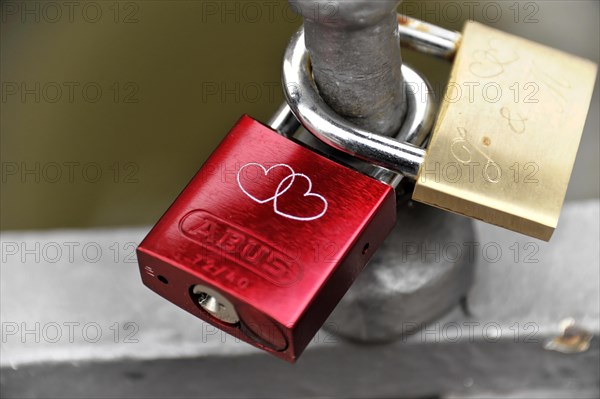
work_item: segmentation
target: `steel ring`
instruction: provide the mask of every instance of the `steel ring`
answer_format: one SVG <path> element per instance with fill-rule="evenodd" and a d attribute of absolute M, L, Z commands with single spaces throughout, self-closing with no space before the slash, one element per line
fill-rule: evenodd
<path fill-rule="evenodd" d="M 310 60 L 305 44 L 303 27 L 292 36 L 284 55 L 282 84 L 287 104 L 300 123 L 317 138 L 330 146 L 357 158 L 387 168 L 415 180 L 425 155 L 425 150 L 417 146 L 424 144 L 431 130 L 435 116 L 435 107 L 431 88 L 426 80 L 408 66 L 402 65 L 402 72 L 407 88 L 407 116 L 397 136 L 405 138 L 404 142 L 392 138 L 371 133 L 341 118 L 328 106 L 320 96 L 310 70 Z M 425 89 L 426 101 L 419 101 L 416 94 Z"/>

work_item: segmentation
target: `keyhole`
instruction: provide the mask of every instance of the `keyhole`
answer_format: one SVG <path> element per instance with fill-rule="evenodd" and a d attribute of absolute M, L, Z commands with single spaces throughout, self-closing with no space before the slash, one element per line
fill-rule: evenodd
<path fill-rule="evenodd" d="M 224 296 L 219 292 L 211 288 L 198 284 L 192 287 L 191 292 L 192 299 L 199 305 L 199 307 L 214 317 L 226 323 L 235 324 L 239 322 L 239 318 L 233 304 Z"/>

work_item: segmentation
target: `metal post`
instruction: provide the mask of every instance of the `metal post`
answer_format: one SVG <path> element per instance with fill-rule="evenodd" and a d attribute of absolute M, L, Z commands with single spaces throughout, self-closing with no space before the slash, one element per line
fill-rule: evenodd
<path fill-rule="evenodd" d="M 380 1 L 350 0 L 346 1 L 290 0 L 291 5 L 304 17 L 304 34 L 293 38 L 284 58 L 284 86 L 297 88 L 286 94 L 290 109 L 302 102 L 303 125 L 331 147 L 325 151 L 331 152 L 335 148 L 345 148 L 348 158 L 378 160 L 377 164 L 414 178 L 417 173 L 410 168 L 417 165 L 424 152 L 420 147 L 409 148 L 405 144 L 380 135 L 394 136 L 418 145 L 424 144 L 420 135 L 407 135 L 403 123 L 408 103 L 405 96 L 399 45 L 400 32 L 408 46 L 423 50 L 435 56 L 452 59 L 461 36 L 429 25 L 423 27 L 422 34 L 410 31 L 416 21 L 409 19 L 398 20 L 394 9 L 400 1 Z M 421 326 L 442 315 L 465 298 L 473 280 L 473 273 L 477 257 L 443 258 L 437 251 L 452 242 L 469 243 L 476 242 L 472 220 L 401 200 L 397 209 L 398 223 L 383 245 L 333 312 L 324 328 L 359 342 L 389 341 L 417 330 L 406 331 L 404 325 Z M 337 115 L 359 127 L 348 128 L 340 118 L 334 118 L 325 108 L 332 108 Z M 397 187 L 397 194 L 400 198 L 412 187 Z M 310 64 L 302 43 L 295 47 L 294 40 L 303 40 L 310 59 Z M 410 125 L 416 115 L 407 115 L 405 125 Z M 313 78 L 319 93 L 309 89 Z M 367 148 L 364 144 L 367 140 L 378 144 Z M 426 114 L 432 110 L 420 104 Z"/>
<path fill-rule="evenodd" d="M 405 94 L 401 69 L 402 63 L 400 49 L 396 8 L 400 1 L 394 0 L 371 1 L 367 0 L 290 0 L 291 6 L 304 17 L 305 41 L 310 53 L 313 75 L 321 96 L 337 114 L 359 126 L 374 133 L 394 137 L 402 125 L 406 111 Z"/>

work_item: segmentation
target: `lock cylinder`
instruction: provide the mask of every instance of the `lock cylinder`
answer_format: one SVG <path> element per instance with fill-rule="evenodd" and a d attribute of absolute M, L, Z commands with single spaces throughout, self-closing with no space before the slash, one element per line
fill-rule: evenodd
<path fill-rule="evenodd" d="M 242 333 L 259 346 L 276 351 L 284 351 L 287 347 L 287 340 L 279 328 L 271 321 L 267 318 L 262 316 L 253 309 L 242 304 L 240 307 L 241 314 L 238 314 L 236 307 L 229 299 L 216 289 L 207 286 L 203 284 L 196 284 L 190 288 L 190 294 L 192 299 L 200 308 L 211 316 L 207 319 L 217 323 L 225 323 L 220 326 L 225 326 L 238 329 Z"/>
<path fill-rule="evenodd" d="M 214 317 L 223 322 L 231 324 L 235 324 L 239 322 L 239 317 L 233 304 L 219 292 L 211 288 L 201 284 L 196 284 L 191 289 L 191 293 L 193 300 L 197 302 L 200 307 Z"/>

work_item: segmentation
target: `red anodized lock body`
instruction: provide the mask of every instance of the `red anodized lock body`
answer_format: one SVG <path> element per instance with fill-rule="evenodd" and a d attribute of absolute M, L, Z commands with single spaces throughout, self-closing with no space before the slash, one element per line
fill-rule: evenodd
<path fill-rule="evenodd" d="M 243 116 L 139 246 L 137 251 L 142 280 L 151 289 L 182 308 L 230 334 L 292 362 L 297 359 L 394 225 L 396 216 L 395 194 L 391 187 L 330 160 L 282 136 L 247 116 Z M 207 301 L 207 293 L 198 294 L 195 289 L 199 284 L 210 296 L 217 292 L 223 300 Z M 207 309 L 224 311 L 225 317 L 217 317 Z M 229 318 L 227 307 L 232 307 L 235 317 Z M 199 301 L 210 306 L 200 306 Z"/>

